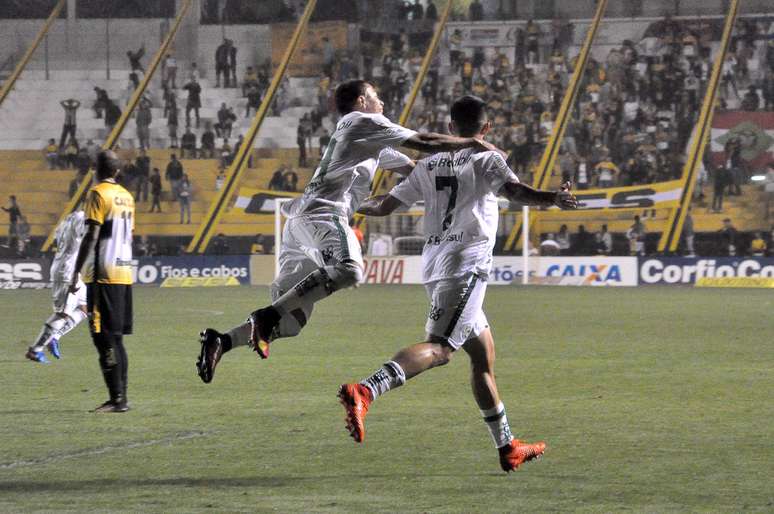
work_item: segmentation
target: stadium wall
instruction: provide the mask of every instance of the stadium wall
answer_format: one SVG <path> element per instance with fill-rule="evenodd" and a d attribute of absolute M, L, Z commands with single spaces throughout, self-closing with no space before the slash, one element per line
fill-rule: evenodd
<path fill-rule="evenodd" d="M 661 257 L 620 257 L 592 256 L 588 257 L 531 257 L 529 261 L 530 284 L 548 285 L 598 286 L 701 285 L 708 281 L 718 285 L 732 287 L 774 287 L 774 258 L 754 257 L 709 257 L 705 258 Z M 269 285 L 274 277 L 274 255 L 204 255 L 203 256 L 143 257 L 136 259 L 133 272 L 135 284 L 160 287 L 195 287 Z M 364 284 L 422 284 L 422 256 L 394 256 L 390 257 L 365 257 Z M 50 287 L 50 258 L 33 259 L 0 259 L 0 290 L 39 289 Z M 522 257 L 495 256 L 489 279 L 489 285 L 521 285 L 524 270 Z"/>

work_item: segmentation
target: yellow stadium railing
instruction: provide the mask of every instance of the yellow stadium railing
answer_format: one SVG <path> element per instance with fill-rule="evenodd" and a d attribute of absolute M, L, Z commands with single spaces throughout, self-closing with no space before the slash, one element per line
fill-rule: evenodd
<path fill-rule="evenodd" d="M 18 63 L 10 77 L 6 81 L 0 91 L 0 106 L 12 89 L 16 81 L 30 60 L 33 54 L 66 4 L 66 0 L 60 0 L 56 5 L 36 36 L 32 43 Z"/>
<path fill-rule="evenodd" d="M 400 115 L 398 123 L 401 125 L 406 125 L 421 87 L 429 69 L 433 56 L 436 51 L 451 11 L 453 0 L 449 0 L 437 24 L 429 46 L 425 54 L 419 71 L 415 79 L 407 101 Z M 376 194 L 379 190 L 384 180 L 386 174 L 383 169 L 379 169 L 375 175 L 371 190 L 372 194 Z M 354 220 L 356 225 L 360 226 L 365 217 L 360 214 L 356 214 Z"/>
<path fill-rule="evenodd" d="M 233 162 L 228 169 L 224 185 L 211 203 L 207 214 L 200 225 L 187 248 L 188 253 L 204 253 L 246 168 L 255 138 L 270 107 L 277 89 L 297 48 L 299 42 L 307 26 L 316 5 L 316 0 L 310 0 L 307 4 L 305 10 L 296 27 L 280 64 L 275 72 L 271 83 Z"/>
<path fill-rule="evenodd" d="M 697 125 L 694 129 L 693 135 L 686 162 L 681 175 L 682 185 L 682 191 L 679 204 L 672 212 L 659 240 L 658 251 L 663 252 L 668 251 L 673 253 L 677 250 L 695 186 L 695 178 L 697 169 L 702 161 L 711 128 L 718 88 L 723 65 L 727 54 L 733 29 L 738 12 L 739 0 L 732 0 L 725 21 L 724 30 L 719 50 L 715 60 Z"/>
<path fill-rule="evenodd" d="M 192 5 L 193 0 L 185 0 L 177 16 L 174 24 L 154 56 L 147 70 L 143 79 L 133 93 L 126 107 L 102 147 L 103 150 L 113 149 L 120 135 L 157 69 L 175 36 L 182 21 Z M 43 252 L 48 251 L 53 242 L 56 228 L 66 216 L 73 212 L 84 198 L 91 182 L 91 177 L 88 173 L 80 184 L 76 192 L 69 201 L 58 221 L 54 226 L 41 248 Z"/>
<path fill-rule="evenodd" d="M 600 0 L 597 4 L 597 8 L 593 19 L 578 57 L 577 62 L 561 104 L 560 109 L 555 120 L 551 136 L 546 146 L 533 181 L 534 187 L 542 189 L 548 186 L 567 124 L 581 84 L 586 65 L 589 59 L 590 50 L 605 12 L 608 0 Z M 504 245 L 504 251 L 511 251 L 518 240 L 523 229 L 522 225 L 525 220 L 522 219 L 514 225 Z"/>

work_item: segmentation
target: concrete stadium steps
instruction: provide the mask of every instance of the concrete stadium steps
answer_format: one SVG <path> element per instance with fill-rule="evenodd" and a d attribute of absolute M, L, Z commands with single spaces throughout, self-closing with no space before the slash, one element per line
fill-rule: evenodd
<path fill-rule="evenodd" d="M 557 233 L 562 225 L 566 224 L 571 233 L 577 232 L 578 226 L 583 224 L 587 232 L 595 232 L 601 229 L 602 224 L 607 224 L 609 232 L 618 233 L 626 232 L 632 224 L 634 215 L 639 215 L 646 226 L 648 232 L 661 232 L 668 218 L 669 213 L 667 209 L 652 210 L 632 209 L 619 209 L 611 211 L 543 211 L 538 214 L 537 222 L 532 230 L 536 233 Z"/>
<path fill-rule="evenodd" d="M 91 107 L 96 99 L 92 88 L 98 86 L 106 90 L 109 96 L 123 108 L 127 99 L 128 70 L 112 70 L 110 81 L 106 78 L 104 70 L 72 70 L 51 71 L 50 80 L 45 80 L 43 72 L 35 70 L 25 71 L 17 82 L 13 92 L 0 108 L 0 149 L 42 149 L 50 137 L 59 138 L 65 113 L 58 102 L 67 98 L 75 98 L 81 102 L 77 118 L 77 138 L 82 143 L 89 139 L 101 142 L 109 135 L 103 120 L 95 118 Z M 290 78 L 290 106 L 279 116 L 266 116 L 253 147 L 278 148 L 296 148 L 296 131 L 300 117 L 311 110 L 316 101 L 316 78 Z M 191 128 L 199 141 L 207 123 L 217 123 L 217 110 L 222 103 L 234 108 L 237 118 L 232 130 L 231 143 L 241 134 L 246 133 L 253 118 L 244 117 L 247 99 L 242 97 L 241 88 L 214 88 L 208 79 L 202 79 L 202 107 L 200 111 L 200 128 Z M 169 147 L 169 140 L 158 75 L 153 80 L 146 94 L 153 102 L 150 135 L 152 146 Z M 119 138 L 120 147 L 139 147 L 134 119 L 130 119 Z M 179 116 L 178 138 L 185 132 L 185 106 L 187 94 L 183 89 L 177 89 Z M 34 105 L 34 116 L 29 112 Z"/>

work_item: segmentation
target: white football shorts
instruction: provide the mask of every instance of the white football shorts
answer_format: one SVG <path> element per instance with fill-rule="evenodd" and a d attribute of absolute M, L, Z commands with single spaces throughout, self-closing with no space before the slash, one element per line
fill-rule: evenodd
<path fill-rule="evenodd" d="M 483 303 L 487 284 L 486 280 L 474 273 L 470 273 L 458 278 L 444 279 L 424 284 L 431 303 L 425 329 L 427 333 L 447 341 L 456 351 L 469 339 L 476 336 L 489 326 L 483 310 Z"/>
<path fill-rule="evenodd" d="M 54 281 L 52 285 L 53 312 L 67 314 L 81 306 L 86 306 L 87 302 L 86 293 L 86 286 L 80 279 L 78 283 L 79 287 L 75 294 L 69 294 L 69 282 L 63 281 Z"/>
<path fill-rule="evenodd" d="M 272 298 L 275 299 L 295 285 L 310 273 L 321 267 L 332 265 L 348 260 L 355 261 L 362 269 L 364 265 L 360 244 L 350 227 L 346 218 L 332 215 L 318 215 L 316 216 L 301 216 L 288 219 L 283 230 L 279 259 L 280 273 L 272 285 Z"/>

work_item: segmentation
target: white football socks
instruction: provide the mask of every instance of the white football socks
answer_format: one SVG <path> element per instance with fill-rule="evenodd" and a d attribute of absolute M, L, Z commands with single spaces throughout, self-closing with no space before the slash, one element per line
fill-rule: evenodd
<path fill-rule="evenodd" d="M 480 411 L 489 430 L 496 448 L 499 448 L 508 445 L 513 440 L 506 414 L 504 405 L 501 401 L 498 405 L 490 409 Z"/>
<path fill-rule="evenodd" d="M 360 382 L 360 384 L 365 385 L 371 391 L 372 400 L 392 389 L 399 387 L 405 383 L 406 379 L 405 373 L 401 366 L 396 361 L 388 361 L 371 376 Z"/>
<path fill-rule="evenodd" d="M 79 324 L 87 318 L 87 314 L 80 309 L 76 309 L 64 316 L 53 314 L 47 319 L 38 336 L 35 342 L 30 348 L 34 351 L 42 351 L 54 338 L 58 339 L 73 330 Z"/>

